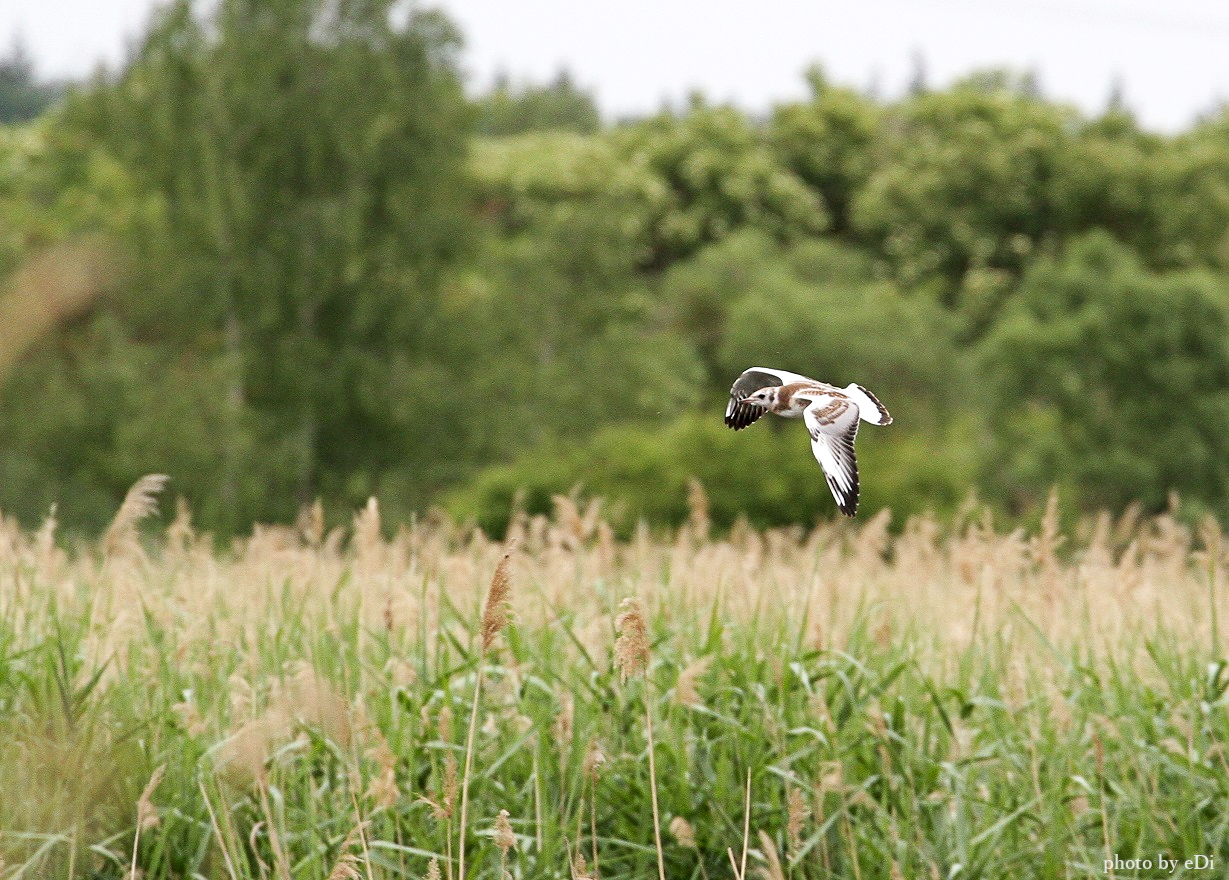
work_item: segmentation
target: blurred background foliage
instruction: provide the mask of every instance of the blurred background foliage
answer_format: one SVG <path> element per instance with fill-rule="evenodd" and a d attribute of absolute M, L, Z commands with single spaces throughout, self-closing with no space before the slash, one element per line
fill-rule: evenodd
<path fill-rule="evenodd" d="M 98 529 L 137 476 L 165 471 L 206 528 L 228 536 L 259 520 L 287 521 L 317 497 L 340 517 L 375 493 L 393 520 L 437 504 L 499 532 L 516 506 L 533 511 L 572 491 L 606 498 L 627 526 L 681 522 L 698 478 L 715 525 L 810 523 L 835 513 L 802 431 L 772 418 L 736 435 L 720 424 L 726 390 L 741 369 L 759 363 L 871 388 L 895 414 L 896 425 L 860 433 L 864 511 L 952 513 L 973 494 L 1011 516 L 1031 512 L 1056 483 L 1072 508 L 1164 507 L 1175 491 L 1194 509 L 1229 519 L 1229 112 L 1221 110 L 1176 136 L 1148 132 L 1115 103 L 1094 119 L 1044 97 L 1029 76 L 994 70 L 888 101 L 831 83 L 818 66 L 804 73 L 811 95 L 756 117 L 703 99 L 642 119 L 603 121 L 591 94 L 564 72 L 545 85 L 500 79 L 485 95 L 466 96 L 461 68 L 462 37 L 441 14 L 387 0 L 223 0 L 204 13 L 181 0 L 160 12 L 126 68 L 74 85 L 39 83 L 19 45 L 0 68 L 0 509 L 34 525 L 53 505 L 68 528 Z"/>

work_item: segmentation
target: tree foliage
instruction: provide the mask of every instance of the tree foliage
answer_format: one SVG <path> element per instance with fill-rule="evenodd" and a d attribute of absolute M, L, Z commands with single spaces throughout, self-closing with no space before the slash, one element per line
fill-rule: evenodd
<path fill-rule="evenodd" d="M 165 9 L 134 63 L 115 84 L 99 83 L 70 104 L 67 125 L 104 145 L 160 202 L 156 222 L 131 228 L 133 282 L 119 307 L 131 332 L 161 336 L 225 362 L 222 411 L 235 416 L 208 436 L 232 449 L 219 451 L 213 491 L 236 500 L 233 525 L 260 517 L 284 517 L 318 494 L 354 503 L 379 488 L 381 476 L 424 454 L 419 420 L 447 419 L 448 404 L 419 394 L 425 378 L 438 374 L 439 279 L 467 237 L 462 184 L 468 118 L 456 65 L 457 37 L 435 14 L 412 12 L 399 25 L 391 2 L 282 0 L 276 3 L 225 0 L 208 21 L 196 18 L 187 1 Z M 260 462 L 244 461 L 243 447 L 264 449 Z M 397 402 L 418 396 L 416 410 Z"/>
<path fill-rule="evenodd" d="M 898 279 L 909 287 L 936 276 L 945 283 L 947 302 L 954 303 L 974 273 L 989 271 L 1018 273 L 1031 253 L 1057 228 L 1059 207 L 1052 181 L 1067 149 L 1074 112 L 1003 85 L 977 81 L 958 84 L 949 91 L 922 94 L 900 105 L 881 145 L 886 154 L 854 201 L 852 224 L 887 257 Z"/>
<path fill-rule="evenodd" d="M 777 160 L 766 134 L 733 108 L 709 106 L 700 101 L 679 117 L 666 113 L 627 126 L 612 134 L 620 151 L 633 164 L 645 167 L 664 183 L 668 198 L 652 218 L 651 267 L 659 269 L 693 254 L 703 246 L 718 241 L 739 228 L 754 227 L 782 241 L 822 232 L 830 222 L 820 194 Z"/>
<path fill-rule="evenodd" d="M 33 521 L 58 499 L 66 524 L 97 525 L 139 474 L 168 471 L 208 527 L 229 533 L 258 518 L 286 520 L 317 495 L 339 510 L 377 492 L 394 520 L 438 499 L 497 528 L 520 491 L 533 510 L 578 484 L 656 522 L 679 522 L 692 476 L 706 484 L 715 522 L 804 523 L 831 506 L 802 432 L 775 418 L 735 435 L 719 419 L 731 379 L 756 363 L 871 387 L 896 416 L 896 425 L 859 436 L 864 511 L 954 510 L 972 490 L 994 504 L 1023 512 L 1059 482 L 1079 506 L 1163 505 L 1170 490 L 1226 517 L 1224 305 L 1229 267 L 1229 118 L 1222 110 L 1174 137 L 1146 131 L 1119 105 L 1092 119 L 1042 96 L 1033 78 L 993 70 L 887 102 L 807 73 L 811 94 L 759 118 L 696 98 L 686 109 L 603 126 L 590 96 L 564 73 L 547 85 L 501 83 L 471 102 L 462 95 L 457 35 L 442 17 L 386 0 L 225 0 L 204 14 L 184 0 L 164 10 L 126 70 L 83 87 L 32 126 L 0 130 L 0 313 L 8 331 L 0 342 L 0 507 Z"/>
<path fill-rule="evenodd" d="M 1101 232 L 1075 242 L 1063 257 L 1038 263 L 1029 271 L 1004 319 L 984 343 L 987 371 L 997 382 L 998 479 L 1013 501 L 1033 500 L 1047 481 L 1073 485 L 1087 504 L 1121 508 L 1136 499 L 1153 508 L 1163 506 L 1167 492 L 1176 491 L 1226 516 L 1229 512 L 1229 445 L 1224 428 L 1229 422 L 1229 282 L 1200 273 L 1149 273 L 1131 252 Z"/>
<path fill-rule="evenodd" d="M 832 231 L 840 236 L 849 234 L 852 227 L 851 215 L 854 198 L 865 186 L 875 166 L 883 121 L 883 111 L 875 102 L 852 89 L 833 86 L 819 67 L 813 67 L 806 73 L 812 96 L 808 102 L 779 105 L 773 113 L 769 136 L 780 162 L 820 195 L 829 215 Z"/>
<path fill-rule="evenodd" d="M 565 68 L 549 83 L 541 86 L 531 83 L 515 84 L 505 75 L 499 76 L 491 89 L 477 100 L 477 132 L 484 136 L 511 136 L 537 131 L 568 131 L 581 134 L 593 134 L 600 128 L 601 119 L 592 93 L 577 86 Z"/>

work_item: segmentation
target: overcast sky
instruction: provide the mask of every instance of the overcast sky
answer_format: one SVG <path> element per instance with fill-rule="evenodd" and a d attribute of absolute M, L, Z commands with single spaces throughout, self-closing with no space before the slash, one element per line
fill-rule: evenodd
<path fill-rule="evenodd" d="M 438 4 L 460 27 L 466 39 L 465 65 L 473 88 L 482 88 L 499 69 L 518 79 L 545 81 L 566 67 L 579 84 L 593 90 L 604 113 L 611 117 L 653 112 L 667 101 L 680 105 L 693 89 L 756 112 L 805 93 L 802 70 L 820 61 L 834 80 L 894 96 L 910 81 L 916 58 L 922 58 L 929 83 L 939 87 L 973 70 L 993 66 L 1035 71 L 1046 96 L 1075 103 L 1091 114 L 1103 109 L 1115 81 L 1122 84 L 1127 104 L 1147 127 L 1174 132 L 1229 98 L 1229 3 L 1221 0 L 802 0 L 444 0 Z M 125 56 L 125 48 L 142 30 L 157 0 L 0 0 L 0 51 L 20 36 L 43 77 L 84 76 L 100 63 L 116 66 Z"/>

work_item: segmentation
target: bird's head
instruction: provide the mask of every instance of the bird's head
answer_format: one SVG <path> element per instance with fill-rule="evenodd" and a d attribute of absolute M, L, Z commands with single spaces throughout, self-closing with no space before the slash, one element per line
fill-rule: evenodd
<path fill-rule="evenodd" d="M 741 400 L 740 404 L 746 404 L 763 408 L 771 408 L 775 402 L 777 388 L 773 387 L 768 387 L 756 391 Z"/>

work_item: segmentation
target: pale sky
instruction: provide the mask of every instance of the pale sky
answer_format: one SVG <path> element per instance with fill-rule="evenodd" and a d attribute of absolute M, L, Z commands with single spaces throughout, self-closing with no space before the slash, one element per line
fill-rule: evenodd
<path fill-rule="evenodd" d="M 996 66 L 1035 71 L 1045 95 L 1095 113 L 1103 109 L 1116 79 L 1123 86 L 1127 104 L 1147 127 L 1170 132 L 1188 127 L 1196 116 L 1229 99 L 1229 4 L 1222 0 L 801 0 L 444 0 L 418 3 L 440 6 L 460 27 L 466 39 L 465 66 L 475 91 L 488 84 L 498 69 L 517 80 L 547 81 L 565 66 L 580 85 L 592 90 L 609 118 L 652 112 L 667 102 L 682 104 L 693 89 L 756 113 L 805 93 L 802 71 L 820 61 L 834 81 L 863 88 L 874 85 L 885 98 L 899 94 L 911 76 L 915 57 L 922 57 L 930 85 L 939 87 L 975 69 Z M 125 56 L 125 48 L 142 30 L 157 0 L 0 0 L 0 52 L 20 35 L 43 77 L 83 76 L 101 62 L 115 67 Z"/>

